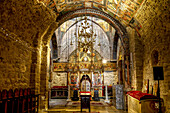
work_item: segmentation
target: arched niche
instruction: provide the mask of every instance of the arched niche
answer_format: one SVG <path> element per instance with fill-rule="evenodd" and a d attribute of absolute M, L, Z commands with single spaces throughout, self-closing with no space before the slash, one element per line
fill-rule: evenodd
<path fill-rule="evenodd" d="M 151 60 L 152 66 L 154 66 L 158 64 L 159 60 L 158 61 L 159 57 L 158 59 L 159 55 L 159 52 L 157 50 L 153 50 L 151 56 Z"/>
<path fill-rule="evenodd" d="M 80 81 L 80 85 L 81 91 L 90 91 L 91 89 L 91 80 L 89 76 L 87 75 L 83 75 Z"/>

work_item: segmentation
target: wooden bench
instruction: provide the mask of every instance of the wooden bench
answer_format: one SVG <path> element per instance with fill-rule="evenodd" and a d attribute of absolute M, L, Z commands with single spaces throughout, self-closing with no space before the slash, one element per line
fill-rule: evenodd
<path fill-rule="evenodd" d="M 1 112 L 2 113 L 7 113 L 7 105 L 8 99 L 7 94 L 7 90 L 3 90 L 2 93 L 1 97 L 2 95 L 2 104 L 1 109 L 2 107 Z"/>
<path fill-rule="evenodd" d="M 35 95 L 31 90 L 30 88 L 22 89 L 22 88 L 20 89 L 15 89 L 14 92 L 11 88 L 9 91 L 5 90 L 1 91 L 3 92 L 0 91 L 0 113 L 38 113 L 39 99 L 39 95 Z"/>

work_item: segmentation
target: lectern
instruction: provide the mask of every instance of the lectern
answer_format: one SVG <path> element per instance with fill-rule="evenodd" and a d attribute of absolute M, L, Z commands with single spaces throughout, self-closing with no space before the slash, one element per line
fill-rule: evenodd
<path fill-rule="evenodd" d="M 159 80 L 164 80 L 164 76 L 163 67 L 159 66 L 155 66 L 157 67 L 153 67 L 153 70 L 154 80 L 158 80 L 158 88 L 157 95 L 159 98 L 159 113 L 162 113 L 161 106 L 161 102 L 160 93 Z"/>
<path fill-rule="evenodd" d="M 81 111 L 82 113 L 82 109 L 89 109 L 89 113 L 90 111 L 90 104 L 91 92 L 89 91 L 82 91 L 80 92 L 81 102 Z"/>

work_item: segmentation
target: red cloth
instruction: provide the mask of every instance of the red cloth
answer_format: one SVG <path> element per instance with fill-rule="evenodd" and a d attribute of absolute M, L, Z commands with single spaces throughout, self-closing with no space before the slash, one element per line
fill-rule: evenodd
<path fill-rule="evenodd" d="M 157 99 L 159 98 L 155 96 L 150 94 L 144 93 L 143 93 L 140 91 L 130 91 L 126 93 L 134 98 L 138 99 L 140 102 L 140 100 L 151 99 Z"/>
<path fill-rule="evenodd" d="M 78 90 L 78 88 L 73 88 L 73 90 Z"/>
<path fill-rule="evenodd" d="M 128 91 L 127 94 L 134 93 L 143 93 L 140 91 Z"/>
<path fill-rule="evenodd" d="M 80 91 L 80 93 L 90 93 L 91 95 L 91 92 L 89 91 Z"/>

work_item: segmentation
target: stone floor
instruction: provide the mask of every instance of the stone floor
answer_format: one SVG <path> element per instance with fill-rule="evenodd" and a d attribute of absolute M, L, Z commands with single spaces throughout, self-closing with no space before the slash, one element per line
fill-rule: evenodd
<path fill-rule="evenodd" d="M 67 104 L 65 99 L 60 100 L 56 99 L 56 100 L 51 100 L 50 103 L 51 108 L 47 110 L 42 110 L 41 113 L 77 113 L 81 113 L 80 110 L 81 112 L 81 108 L 80 105 L 75 106 L 71 106 L 68 102 Z M 108 105 L 107 107 L 105 104 L 107 103 L 103 103 L 104 105 L 105 106 L 97 106 L 91 105 L 91 111 L 90 113 L 127 113 L 127 112 L 122 110 L 118 110 L 113 106 Z M 83 112 L 82 113 L 89 113 L 88 111 L 90 110 L 87 109 L 83 109 Z M 56 101 L 56 103 L 54 102 Z M 59 104 L 60 103 L 62 104 Z"/>

